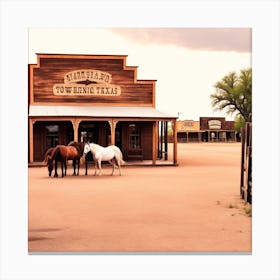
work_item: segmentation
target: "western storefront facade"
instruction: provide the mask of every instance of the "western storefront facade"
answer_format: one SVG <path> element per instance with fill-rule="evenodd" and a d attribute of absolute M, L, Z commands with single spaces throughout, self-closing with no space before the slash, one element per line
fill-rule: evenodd
<path fill-rule="evenodd" d="M 37 54 L 37 64 L 29 64 L 29 163 L 42 161 L 48 148 L 61 144 L 66 145 L 71 141 L 94 142 L 102 146 L 115 145 L 119 146 L 123 153 L 125 160 L 141 161 L 150 160 L 154 166 L 159 160 L 171 162 L 173 165 L 177 165 L 177 147 L 176 116 L 170 116 L 155 109 L 156 96 L 155 92 L 156 80 L 137 80 L 137 67 L 126 66 L 126 56 L 104 55 L 75 55 L 53 54 Z M 172 151 L 168 151 L 167 138 L 168 123 L 171 123 L 174 137 Z"/>
<path fill-rule="evenodd" d="M 228 121 L 223 117 L 200 117 L 200 120 L 198 121 L 189 120 L 177 121 L 177 134 L 178 142 L 233 142 L 237 141 L 237 136 L 236 138 L 237 133 L 234 128 L 234 121 Z"/>
<path fill-rule="evenodd" d="M 200 142 L 201 140 L 201 133 L 200 128 L 199 121 L 189 120 L 184 120 L 182 121 L 177 121 L 177 134 L 178 142 L 183 142 L 181 143 L 190 142 Z"/>
<path fill-rule="evenodd" d="M 234 121 L 226 121 L 225 118 L 221 117 L 200 117 L 200 129 L 202 132 L 202 141 L 207 142 L 235 142 L 236 140 L 236 132 L 234 129 Z"/>

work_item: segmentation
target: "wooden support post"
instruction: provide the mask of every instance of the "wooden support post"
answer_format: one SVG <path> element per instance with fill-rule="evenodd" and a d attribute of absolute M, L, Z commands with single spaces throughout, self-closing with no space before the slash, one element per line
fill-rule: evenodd
<path fill-rule="evenodd" d="M 166 120 L 164 123 L 164 152 L 165 150 L 164 159 L 167 160 L 168 160 L 168 123 Z"/>
<path fill-rule="evenodd" d="M 152 155 L 152 164 L 155 165 L 156 165 L 157 154 L 158 152 L 157 153 L 158 137 L 158 121 L 154 121 L 156 122 L 153 122 L 153 138 Z"/>
<path fill-rule="evenodd" d="M 79 136 L 78 134 L 79 124 L 81 120 L 74 118 L 76 119 L 71 120 L 72 126 L 73 126 L 74 136 L 74 141 L 78 142 L 79 141 L 78 136 Z"/>
<path fill-rule="evenodd" d="M 160 121 L 162 122 L 159 122 L 160 128 L 160 135 L 159 139 L 160 139 L 158 147 L 159 152 L 158 152 L 159 154 L 158 155 L 160 159 L 162 159 L 164 154 L 165 154 L 164 147 L 164 121 Z"/>
<path fill-rule="evenodd" d="M 173 120 L 173 126 L 172 124 L 173 128 L 173 161 L 174 165 L 177 165 L 177 120 L 175 120 L 177 119 Z"/>
<path fill-rule="evenodd" d="M 241 128 L 241 166 L 240 183 L 240 195 L 243 199 L 244 197 L 244 167 L 245 151 L 245 129 L 243 128 Z"/>
<path fill-rule="evenodd" d="M 118 120 L 116 120 L 112 119 L 108 121 L 110 126 L 111 134 L 111 143 L 109 144 L 114 145 L 115 145 L 115 132 L 116 126 L 118 122 Z"/>

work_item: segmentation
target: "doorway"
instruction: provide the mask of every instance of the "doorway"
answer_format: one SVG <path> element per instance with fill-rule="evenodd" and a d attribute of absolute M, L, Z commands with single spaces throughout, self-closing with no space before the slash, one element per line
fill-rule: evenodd
<path fill-rule="evenodd" d="M 111 141 L 111 133 L 109 123 L 106 121 L 82 121 L 79 126 L 78 133 L 78 141 L 83 142 L 93 142 L 97 144 L 102 146 L 106 146 L 110 145 Z"/>

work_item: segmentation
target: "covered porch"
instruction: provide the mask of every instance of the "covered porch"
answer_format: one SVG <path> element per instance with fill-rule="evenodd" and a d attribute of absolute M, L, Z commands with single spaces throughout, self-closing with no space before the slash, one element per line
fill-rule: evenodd
<path fill-rule="evenodd" d="M 47 149 L 50 145 L 61 144 L 66 145 L 73 140 L 79 142 L 94 142 L 102 146 L 115 145 L 120 147 L 124 155 L 124 159 L 127 165 L 177 165 L 177 146 L 176 117 L 167 115 L 151 107 L 90 106 L 51 106 L 31 105 L 29 108 L 29 160 L 30 166 L 35 165 L 44 154 Z M 51 141 L 47 138 L 52 136 L 45 134 L 46 127 L 52 127 L 55 132 L 53 133 L 54 141 Z M 168 125 L 172 127 L 172 148 L 168 147 Z M 40 129 L 36 128 L 40 123 Z"/>

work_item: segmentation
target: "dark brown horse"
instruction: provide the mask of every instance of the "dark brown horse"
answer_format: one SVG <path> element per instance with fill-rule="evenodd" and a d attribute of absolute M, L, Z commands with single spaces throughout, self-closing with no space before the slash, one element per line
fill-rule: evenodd
<path fill-rule="evenodd" d="M 88 152 L 85 156 L 85 175 L 88 175 L 87 169 L 88 171 L 89 162 L 91 162 L 95 163 L 93 156 L 91 152 L 92 151 Z"/>
<path fill-rule="evenodd" d="M 82 158 L 83 154 L 85 143 L 81 142 L 78 142 L 72 141 L 67 145 L 69 145 L 73 146 L 77 148 Z M 90 152 L 85 155 L 85 175 L 89 175 L 87 173 L 89 162 L 94 162 L 93 156 L 91 152 Z M 80 162 L 78 159 L 78 171 L 77 175 L 79 175 L 79 166 Z M 74 166 L 74 160 L 73 162 L 73 168 Z"/>
<path fill-rule="evenodd" d="M 54 177 L 58 177 L 57 168 L 57 163 L 61 161 L 61 165 L 62 177 L 66 176 L 67 164 L 67 160 L 76 160 L 80 159 L 80 154 L 77 149 L 77 148 L 73 146 L 57 145 L 53 150 L 50 156 L 46 157 L 48 158 L 48 163 L 49 176 L 51 176 L 51 173 L 53 169 L 53 160 L 55 163 L 55 170 Z M 73 175 L 76 175 L 75 168 L 74 171 Z"/>
<path fill-rule="evenodd" d="M 68 146 L 72 146 L 76 148 L 79 156 L 79 158 L 75 159 L 73 159 L 73 169 L 74 171 L 73 175 L 78 175 L 79 175 L 80 159 L 83 155 L 84 147 L 85 144 L 82 142 L 71 141 L 68 145 Z M 78 164 L 78 167 L 77 174 L 76 173 L 76 160 Z"/>
<path fill-rule="evenodd" d="M 52 168 L 50 171 L 50 165 L 49 167 L 48 162 L 54 148 L 52 148 L 54 147 L 50 148 L 46 151 L 43 163 L 48 165 L 49 176 L 51 176 L 52 172 Z"/>

